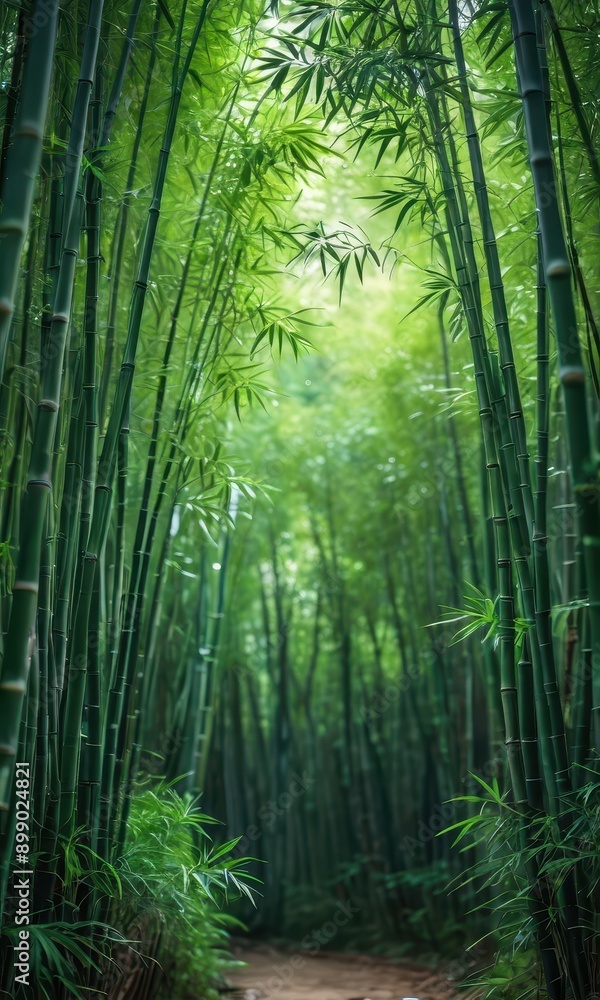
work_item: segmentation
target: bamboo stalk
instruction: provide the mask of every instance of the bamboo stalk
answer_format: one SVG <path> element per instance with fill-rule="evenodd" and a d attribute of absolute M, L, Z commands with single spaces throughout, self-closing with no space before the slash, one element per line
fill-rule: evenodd
<path fill-rule="evenodd" d="M 185 57 L 179 69 L 181 42 L 187 3 L 182 6 L 179 23 L 177 52 L 173 75 L 173 82 L 163 141 L 159 155 L 152 200 L 148 213 L 140 261 L 132 298 L 125 350 L 105 438 L 99 461 L 92 519 L 89 535 L 88 550 L 84 555 L 81 583 L 81 593 L 73 634 L 73 655 L 70 672 L 65 721 L 65 745 L 68 749 L 64 756 L 61 778 L 61 828 L 66 828 L 73 816 L 81 717 L 84 703 L 87 662 L 87 627 L 98 556 L 104 546 L 109 523 L 110 505 L 120 431 L 128 411 L 142 318 L 168 165 L 184 85 L 208 10 L 209 0 L 205 0 L 195 23 Z"/>
<path fill-rule="evenodd" d="M 3 378 L 18 281 L 21 256 L 28 230 L 37 173 L 41 157 L 43 136 L 49 96 L 50 81 L 58 18 L 58 0 L 37 0 L 34 17 L 40 15 L 40 26 L 33 34 L 29 45 L 24 69 L 20 111 L 17 119 L 13 141 L 6 154 L 2 199 L 3 209 L 0 218 L 0 244 L 2 248 L 0 255 L 0 383 Z"/>
<path fill-rule="evenodd" d="M 572 110 L 575 116 L 594 180 L 600 190 L 600 165 L 588 122 L 578 83 L 564 41 L 561 28 L 558 22 L 551 0 L 540 0 L 540 9 L 546 17 L 556 49 L 565 81 L 571 101 Z"/>
<path fill-rule="evenodd" d="M 585 371 L 582 360 L 571 281 L 571 270 L 558 203 L 554 175 L 552 151 L 545 120 L 545 96 L 538 54 L 535 20 L 531 0 L 515 0 L 512 4 L 514 44 L 519 74 L 531 168 L 539 217 L 546 283 L 557 337 L 560 382 L 563 390 L 572 479 L 576 498 L 590 597 L 589 611 L 591 624 L 592 649 L 600 648 L 600 573 L 597 556 L 600 545 L 600 522 L 596 468 L 591 449 L 585 382 Z M 600 750 L 600 676 L 597 671 L 593 683 L 593 739 L 596 750 Z"/>

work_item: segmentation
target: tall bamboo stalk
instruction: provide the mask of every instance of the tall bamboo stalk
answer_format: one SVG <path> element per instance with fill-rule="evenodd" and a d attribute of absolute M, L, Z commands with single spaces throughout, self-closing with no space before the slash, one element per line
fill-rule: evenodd
<path fill-rule="evenodd" d="M 573 486 L 576 498 L 589 592 L 589 610 L 591 629 L 592 649 L 600 648 L 600 572 L 597 555 L 600 544 L 600 512 L 598 504 L 597 470 L 592 454 L 585 383 L 586 376 L 581 354 L 571 279 L 571 269 L 557 197 L 552 150 L 546 125 L 544 84 L 539 59 L 534 11 L 530 0 L 515 0 L 512 4 L 514 43 L 524 112 L 529 153 L 539 219 L 546 283 L 557 339 L 560 382 L 563 392 Z M 593 738 L 596 749 L 600 749 L 600 675 L 596 672 L 593 687 Z"/>
<path fill-rule="evenodd" d="M 41 159 L 43 135 L 48 103 L 53 56 L 57 33 L 58 11 L 58 0 L 37 0 L 33 18 L 39 18 L 40 26 L 33 33 L 28 48 L 24 70 L 20 106 L 15 127 L 14 139 L 5 155 L 4 176 L 1 194 L 3 206 L 0 223 L 0 383 L 3 377 L 20 270 L 21 256 L 28 230 L 37 173 Z"/>
<path fill-rule="evenodd" d="M 209 0 L 205 1 L 197 18 L 187 50 L 180 67 L 183 28 L 185 21 L 186 3 L 181 8 L 171 95 L 163 141 L 159 157 L 152 201 L 149 209 L 138 271 L 131 304 L 125 350 L 105 438 L 99 461 L 94 505 L 87 550 L 84 554 L 80 596 L 73 633 L 73 647 L 65 712 L 65 747 L 61 775 L 61 829 L 65 829 L 73 817 L 77 769 L 79 754 L 81 717 L 84 703 L 88 652 L 87 628 L 98 557 L 104 545 L 109 523 L 111 495 L 116 463 L 119 435 L 129 407 L 135 362 L 152 257 L 170 154 L 184 85 L 207 13 Z"/>

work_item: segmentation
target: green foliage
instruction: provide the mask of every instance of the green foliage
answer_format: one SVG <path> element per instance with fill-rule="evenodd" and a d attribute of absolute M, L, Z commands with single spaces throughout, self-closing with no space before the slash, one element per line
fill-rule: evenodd
<path fill-rule="evenodd" d="M 125 849 L 113 866 L 86 847 L 84 829 L 75 831 L 63 846 L 63 881 L 61 894 L 66 906 L 75 913 L 89 895 L 111 900 L 108 921 L 74 919 L 30 924 L 28 950 L 31 973 L 43 997 L 53 997 L 53 984 L 59 981 L 76 1000 L 83 1000 L 82 975 L 95 975 L 98 990 L 119 989 L 143 981 L 144 968 L 155 967 L 155 996 L 186 998 L 192 989 L 202 990 L 202 995 L 216 1000 L 225 972 L 235 964 L 227 948 L 230 930 L 243 930 L 243 925 L 226 910 L 240 895 L 253 902 L 256 878 L 247 873 L 248 859 L 233 856 L 237 839 L 215 847 L 205 828 L 218 822 L 201 811 L 195 798 L 178 795 L 174 786 L 159 781 L 134 789 Z M 8 925 L 3 932 L 9 945 L 19 941 L 19 927 Z"/>
<path fill-rule="evenodd" d="M 593 438 L 598 411 L 597 241 L 600 171 L 594 144 L 598 107 L 597 4 L 397 0 L 301 0 L 277 5 L 189 0 L 49 6 L 6 4 L 0 14 L 0 302 L 0 905 L 6 918 L 15 839 L 14 760 L 30 764 L 32 857 L 38 862 L 32 954 L 42 993 L 55 975 L 57 1000 L 118 988 L 135 996 L 209 994 L 217 983 L 233 907 L 256 928 L 294 937 L 353 903 L 337 943 L 356 948 L 401 940 L 442 951 L 481 921 L 504 949 L 489 979 L 490 996 L 527 990 L 527 965 L 535 952 L 551 1000 L 584 1000 L 597 988 L 599 675 L 600 605 L 598 474 Z M 224 843 L 209 841 L 198 793 L 225 826 Z M 3 948 L 0 985 L 12 989 L 9 949 Z M 264 897 L 252 897 L 264 861 Z"/>
<path fill-rule="evenodd" d="M 139 791 L 134 797 L 129 818 L 125 848 L 119 863 L 119 874 L 129 905 L 144 909 L 146 899 L 154 910 L 157 905 L 165 921 L 178 913 L 185 921 L 189 917 L 185 904 L 190 898 L 199 902 L 223 903 L 242 894 L 253 899 L 247 884 L 241 877 L 247 864 L 246 859 L 228 858 L 238 841 L 232 840 L 214 849 L 204 842 L 210 840 L 204 826 L 218 822 L 199 810 L 197 801 L 189 796 L 181 797 L 173 787 L 158 785 L 156 789 L 149 788 Z"/>
<path fill-rule="evenodd" d="M 160 784 L 138 789 L 133 799 L 124 851 L 118 865 L 118 874 L 122 890 L 120 900 L 115 903 L 114 918 L 130 938 L 141 937 L 135 950 L 147 955 L 152 933 L 160 932 L 158 949 L 150 956 L 164 970 L 158 996 L 184 998 L 193 988 L 208 997 L 217 997 L 216 985 L 222 982 L 223 972 L 233 964 L 227 951 L 228 931 L 243 926 L 222 908 L 241 895 L 253 900 L 251 886 L 258 881 L 247 873 L 247 859 L 230 856 L 238 840 L 213 847 L 205 827 L 217 822 L 201 811 L 196 800 L 190 796 L 180 797 L 173 785 Z"/>
<path fill-rule="evenodd" d="M 590 962 L 592 994 L 596 991 L 600 969 L 598 962 L 598 929 L 596 919 L 600 886 L 600 786 L 595 775 L 564 802 L 560 816 L 553 819 L 521 811 L 501 792 L 496 780 L 490 785 L 475 774 L 475 779 L 482 789 L 482 794 L 457 797 L 454 801 L 470 803 L 476 810 L 464 819 L 450 825 L 442 833 L 455 835 L 454 844 L 461 843 L 461 852 L 468 852 L 478 845 L 482 847 L 478 861 L 465 871 L 464 880 L 478 886 L 478 893 L 485 895 L 487 887 L 494 887 L 494 907 L 497 926 L 493 939 L 498 950 L 492 967 L 472 975 L 465 985 L 479 988 L 489 1000 L 551 994 L 542 986 L 542 971 L 536 947 L 536 925 L 530 902 L 540 896 L 551 901 L 550 938 L 560 962 L 565 962 L 574 931 L 563 923 L 561 909 L 572 878 L 577 886 L 583 945 Z M 533 887 L 529 878 L 532 867 L 537 873 L 537 882 Z"/>
<path fill-rule="evenodd" d="M 123 944 L 124 940 L 118 932 L 96 921 L 58 921 L 50 923 L 32 924 L 29 928 L 28 960 L 31 981 L 35 982 L 38 995 L 45 1000 L 53 1000 L 58 983 L 76 1000 L 85 1000 L 86 993 L 81 986 L 81 970 L 94 970 L 99 972 L 114 948 Z M 19 948 L 19 927 L 3 927 L 3 934 L 13 948 Z M 94 936 L 101 938 L 103 945 L 97 946 L 89 943 Z"/>
<path fill-rule="evenodd" d="M 469 585 L 476 596 L 466 595 L 464 599 L 466 610 L 456 607 L 442 606 L 445 616 L 441 621 L 432 623 L 428 627 L 450 624 L 466 620 L 467 624 L 458 630 L 450 640 L 451 644 L 457 643 L 477 633 L 483 629 L 487 630 L 480 641 L 484 642 L 493 638 L 495 648 L 498 644 L 500 635 L 499 631 L 500 621 L 497 610 L 498 597 L 493 601 L 472 584 Z M 520 649 L 529 624 L 524 618 L 515 617 L 513 621 L 515 646 Z"/>

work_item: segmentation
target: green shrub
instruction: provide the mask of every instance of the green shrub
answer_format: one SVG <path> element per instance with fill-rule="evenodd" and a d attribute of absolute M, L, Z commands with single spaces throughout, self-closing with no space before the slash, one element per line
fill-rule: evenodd
<path fill-rule="evenodd" d="M 227 950 L 228 929 L 243 925 L 221 908 L 239 896 L 253 897 L 248 882 L 256 881 L 245 871 L 248 859 L 230 857 L 238 841 L 233 839 L 216 849 L 204 828 L 217 822 L 199 809 L 198 800 L 189 795 L 180 798 L 172 786 L 161 784 L 138 790 L 132 803 L 124 852 L 117 868 L 122 888 L 122 897 L 116 909 L 114 922 L 135 945 L 139 977 L 156 962 L 154 975 L 146 974 L 153 981 L 148 995 L 185 1000 L 187 996 L 216 997 L 215 985 L 223 982 L 223 971 L 234 963 Z M 124 975 L 132 976 L 131 970 L 125 969 Z"/>

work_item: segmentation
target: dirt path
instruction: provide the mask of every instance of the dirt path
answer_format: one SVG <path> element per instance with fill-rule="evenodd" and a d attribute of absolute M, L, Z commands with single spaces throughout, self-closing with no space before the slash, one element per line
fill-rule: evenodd
<path fill-rule="evenodd" d="M 394 963 L 385 959 L 370 956 L 322 951 L 312 956 L 306 952 L 279 949 L 263 943 L 252 945 L 238 945 L 234 950 L 235 959 L 248 963 L 247 967 L 237 970 L 228 977 L 233 988 L 233 996 L 242 1000 L 402 1000 L 407 997 L 422 1000 L 451 1000 L 458 995 L 443 973 L 412 962 Z"/>

